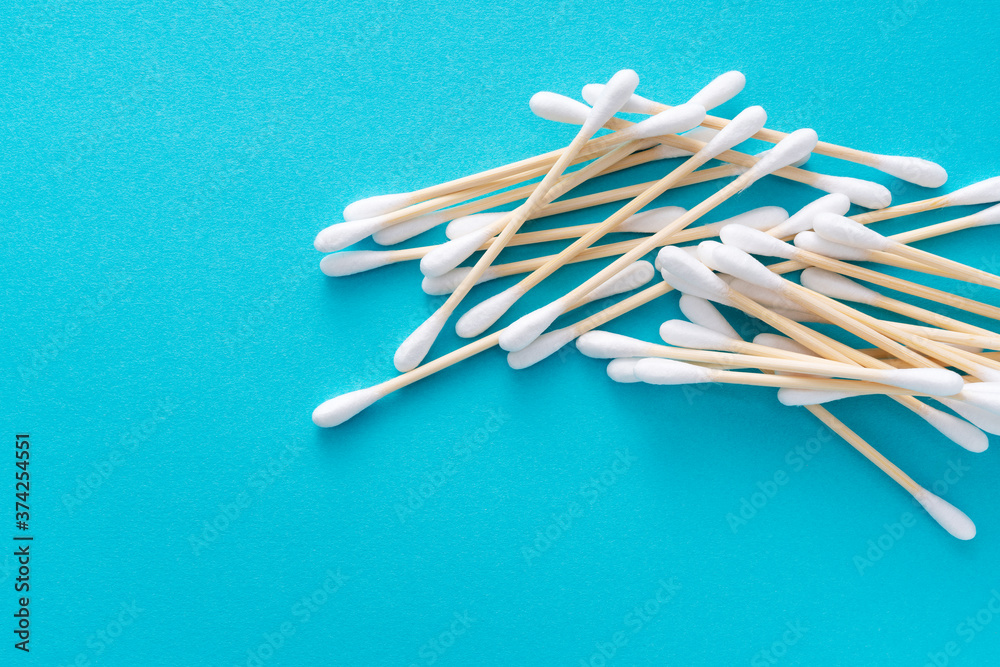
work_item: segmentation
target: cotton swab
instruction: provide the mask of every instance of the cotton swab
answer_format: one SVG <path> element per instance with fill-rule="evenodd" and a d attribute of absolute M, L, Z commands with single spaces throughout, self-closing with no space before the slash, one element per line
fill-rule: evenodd
<path fill-rule="evenodd" d="M 604 331 L 591 331 L 577 339 L 577 348 L 585 355 L 593 358 L 610 359 L 621 357 L 654 357 L 703 364 L 713 364 L 730 368 L 747 368 L 848 379 L 881 384 L 907 390 L 913 393 L 942 396 L 952 396 L 961 392 L 964 383 L 960 375 L 945 369 L 914 368 L 885 370 L 865 368 L 853 365 L 810 358 L 780 358 L 659 345 Z"/>
<path fill-rule="evenodd" d="M 501 346 L 508 351 L 515 351 L 524 348 L 542 333 L 576 299 L 594 287 L 594 283 L 602 281 L 656 246 L 662 232 L 649 237 L 637 248 L 627 253 L 596 275 L 568 294 L 542 308 L 524 316 L 505 329 L 500 341 Z M 815 144 L 815 132 L 807 129 L 791 134 L 787 140 L 773 149 L 761 160 L 734 181 L 690 210 L 674 224 L 693 222 L 729 198 L 769 173 L 799 158 Z M 761 120 L 759 116 L 746 123 L 746 128 L 751 129 Z M 715 139 L 725 136 L 722 131 Z M 737 125 L 735 120 L 729 127 Z"/>
<path fill-rule="evenodd" d="M 912 390 L 867 382 L 785 375 L 774 375 L 737 371 L 721 370 L 663 358 L 647 357 L 640 359 L 634 369 L 635 377 L 648 384 L 665 385 L 678 385 L 716 383 L 776 388 L 788 388 L 838 392 L 849 392 L 855 395 L 913 395 Z M 589 333 L 577 340 L 583 340 Z"/>
<path fill-rule="evenodd" d="M 1000 277 L 936 255 L 916 249 L 889 238 L 850 219 L 832 214 L 822 214 L 817 216 L 814 222 L 814 230 L 825 239 L 848 246 L 891 253 L 935 268 L 949 276 L 964 281 L 1000 288 Z"/>
<path fill-rule="evenodd" d="M 904 473 L 859 436 L 837 419 L 823 407 L 814 405 L 809 407 L 810 411 L 841 437 L 876 465 L 913 496 L 936 522 L 955 538 L 962 540 L 971 540 L 976 534 L 976 526 L 965 513 L 938 496 L 926 490 Z"/>
<path fill-rule="evenodd" d="M 497 345 L 499 336 L 498 332 L 474 341 L 460 348 L 393 378 L 373 386 L 341 394 L 325 401 L 314 410 L 312 418 L 316 425 L 324 428 L 337 426 L 353 417 L 383 397 L 391 393 L 491 348 Z M 596 300 L 641 286 L 652 277 L 654 270 L 649 262 L 638 262 L 628 271 L 623 271 L 612 280 L 592 292 L 573 306 L 579 308 Z M 605 310 L 612 311 L 621 305 L 616 304 Z"/>
<path fill-rule="evenodd" d="M 825 175 L 796 167 L 808 158 L 807 154 L 790 165 L 772 173 L 776 176 L 801 183 L 829 192 L 846 194 L 855 203 L 866 208 L 879 209 L 889 205 L 892 196 L 889 190 L 880 184 L 855 178 Z M 568 97 L 554 95 L 548 101 L 547 110 L 561 104 L 557 112 L 547 117 L 552 120 L 580 124 L 585 118 L 588 107 Z M 706 144 L 689 133 L 681 136 L 667 135 L 656 137 L 659 142 L 693 155 Z M 754 156 L 730 150 L 717 154 L 717 159 L 748 169 L 767 152 Z M 632 125 L 626 121 L 621 121 L 613 127 L 628 127 Z"/>
<path fill-rule="evenodd" d="M 947 180 L 947 173 L 941 166 L 924 159 L 900 156 L 881 155 L 840 146 L 826 142 L 819 142 L 812 152 L 872 167 L 901 179 L 923 187 L 936 188 L 942 186 Z M 671 107 L 642 98 L 638 101 L 635 94 L 623 109 L 631 108 L 636 109 L 635 113 L 651 114 Z M 762 128 L 753 138 L 777 144 L 788 135 L 782 132 Z M 720 130 L 728 124 L 728 120 L 708 115 L 702 124 L 707 127 Z M 600 94 L 602 89 L 601 84 L 590 84 L 583 89 L 583 96 L 585 100 L 596 99 Z"/>

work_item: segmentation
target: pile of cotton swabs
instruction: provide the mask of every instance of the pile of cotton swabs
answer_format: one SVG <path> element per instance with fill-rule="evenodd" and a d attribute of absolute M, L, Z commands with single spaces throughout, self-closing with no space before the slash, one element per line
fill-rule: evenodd
<path fill-rule="evenodd" d="M 933 198 L 890 207 L 890 191 L 877 183 L 802 169 L 811 152 L 866 165 L 920 186 L 938 188 L 948 179 L 942 167 L 918 158 L 879 155 L 821 142 L 810 128 L 788 134 L 764 128 L 767 115 L 760 106 L 749 107 L 730 120 L 706 114 L 741 91 L 746 79 L 737 71 L 721 75 L 684 104 L 672 107 L 634 95 L 639 77 L 625 69 L 605 83 L 585 86 L 583 96 L 591 106 L 554 93 L 539 93 L 531 99 L 532 112 L 546 119 L 581 126 L 566 148 L 417 191 L 369 198 L 346 207 L 343 222 L 321 230 L 315 241 L 326 275 L 342 276 L 419 258 L 425 293 L 450 295 L 444 304 L 402 342 L 393 360 L 401 374 L 377 385 L 336 396 L 314 410 L 313 421 L 324 428 L 339 425 L 389 393 L 497 345 L 507 351 L 510 367 L 518 369 L 540 362 L 573 340 L 586 356 L 611 360 L 607 372 L 615 381 L 672 384 L 715 382 L 776 387 L 782 404 L 804 406 L 906 490 L 953 536 L 970 540 L 976 528 L 964 513 L 919 485 L 820 405 L 861 395 L 884 394 L 968 451 L 981 452 L 988 446 L 987 433 L 1000 434 L 1000 354 L 1000 334 L 889 296 L 886 289 L 998 320 L 1000 308 L 855 264 L 863 261 L 1000 289 L 1000 277 L 916 248 L 910 243 L 956 231 L 1000 222 L 1000 206 L 889 237 L 866 227 L 871 223 L 945 207 L 985 204 L 1000 200 L 1000 176 Z M 770 173 L 828 192 L 789 217 L 782 207 L 766 206 L 723 221 L 700 223 L 716 207 Z M 599 258 L 617 258 L 570 292 L 484 336 L 527 293 L 564 265 Z M 690 321 L 672 320 L 660 326 L 661 345 L 594 329 L 673 290 L 680 292 L 680 309 Z M 427 363 L 422 362 L 439 333 L 475 285 L 513 274 L 522 276 L 518 283 L 468 310 L 455 324 L 457 334 L 475 341 Z M 594 177 L 671 157 L 680 162 L 659 180 L 576 197 L 562 196 Z M 627 202 L 605 221 L 519 234 L 525 221 L 617 201 Z M 643 209 L 669 189 L 716 180 L 722 187 L 690 210 L 674 207 Z M 379 245 L 397 244 L 445 222 L 449 240 L 439 245 L 397 250 L 335 252 L 372 235 Z M 573 241 L 558 254 L 504 264 L 493 263 L 504 248 L 561 239 Z M 735 308 L 781 332 L 744 341 L 711 302 Z M 570 326 L 547 331 L 560 316 L 589 303 L 644 287 L 659 272 L 663 279 Z M 808 323 L 832 324 L 873 346 L 859 350 L 818 331 Z M 752 137 L 775 145 L 753 156 L 732 149 Z M 638 233 L 635 239 L 595 246 L 606 233 Z M 615 117 L 619 112 L 650 116 L 637 124 Z M 877 318 L 853 307 L 858 302 L 887 313 Z M 522 199 L 520 206 L 508 212 L 483 212 Z M 845 218 L 852 203 L 872 211 Z M 765 266 L 752 255 L 786 260 Z M 478 251 L 483 253 L 471 267 L 460 265 Z M 641 258 L 658 249 L 655 267 Z M 950 409 L 949 413 L 928 404 L 928 398 Z M 801 270 L 798 283 L 784 276 Z M 699 169 L 714 159 L 723 165 Z"/>

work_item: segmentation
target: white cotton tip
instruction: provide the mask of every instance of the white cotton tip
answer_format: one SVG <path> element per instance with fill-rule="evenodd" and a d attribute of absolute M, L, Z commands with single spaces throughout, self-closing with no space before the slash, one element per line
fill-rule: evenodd
<path fill-rule="evenodd" d="M 721 230 L 720 237 L 724 244 L 752 254 L 788 259 L 792 259 L 796 252 L 795 248 L 780 240 L 764 232 L 739 225 L 730 225 Z"/>
<path fill-rule="evenodd" d="M 710 301 L 729 306 L 733 305 L 726 295 L 716 294 L 707 292 L 694 285 L 687 282 L 671 273 L 662 267 L 659 271 L 664 282 L 683 295 L 688 295 L 705 300 Z"/>
<path fill-rule="evenodd" d="M 371 218 L 399 210 L 411 204 L 412 197 L 411 193 L 400 193 L 374 196 L 356 201 L 348 205 L 343 212 L 344 219 L 350 221 Z"/>
<path fill-rule="evenodd" d="M 718 236 L 723 228 L 728 226 L 737 225 L 759 230 L 769 230 L 778 225 L 782 224 L 788 217 L 788 213 L 784 208 L 776 206 L 765 206 L 756 208 L 726 219 L 696 228 L 711 236 Z"/>
<path fill-rule="evenodd" d="M 531 366 L 547 358 L 562 348 L 576 337 L 576 333 L 573 327 L 566 327 L 543 334 L 523 349 L 508 353 L 507 358 L 508 365 L 513 369 L 520 370 Z"/>
<path fill-rule="evenodd" d="M 850 301 L 874 306 L 881 297 L 878 293 L 842 275 L 814 267 L 804 269 L 800 277 L 800 283 L 805 287 L 821 294 L 843 301 Z"/>
<path fill-rule="evenodd" d="M 957 399 L 958 398 L 972 405 L 996 414 L 1000 414 L 1000 391 L 998 391 L 999 383 L 989 382 L 966 383 Z"/>
<path fill-rule="evenodd" d="M 467 338 L 475 337 L 486 331 L 504 315 L 525 292 L 517 284 L 481 302 L 469 310 L 457 321 L 455 331 L 460 337 Z"/>
<path fill-rule="evenodd" d="M 430 250 L 420 261 L 420 271 L 426 276 L 440 276 L 457 267 L 476 252 L 483 244 L 493 238 L 495 232 L 493 227 L 487 227 L 446 242 Z"/>
<path fill-rule="evenodd" d="M 635 364 L 634 375 L 641 382 L 658 385 L 679 385 L 711 382 L 714 374 L 710 369 L 682 362 L 659 358 L 642 358 Z"/>
<path fill-rule="evenodd" d="M 588 303 L 636 289 L 650 282 L 655 275 L 655 269 L 649 261 L 641 260 L 630 265 L 611 278 L 606 281 L 586 295 L 582 303 Z"/>
<path fill-rule="evenodd" d="M 316 426 L 325 428 L 337 426 L 348 420 L 384 396 L 384 392 L 379 386 L 375 386 L 351 392 L 335 397 L 324 402 L 315 409 L 312 414 L 312 419 Z"/>
<path fill-rule="evenodd" d="M 381 220 L 377 218 L 365 219 L 341 222 L 328 227 L 319 232 L 314 241 L 314 247 L 321 252 L 334 252 L 341 250 L 370 236 L 382 226 Z"/>
<path fill-rule="evenodd" d="M 384 266 L 393 262 L 391 254 L 385 251 L 343 251 L 324 256 L 320 263 L 321 271 L 326 275 L 332 277 L 341 277 L 363 272 Z"/>
<path fill-rule="evenodd" d="M 812 229 L 813 221 L 816 215 L 821 212 L 830 212 L 842 215 L 846 214 L 850 208 L 852 202 L 846 195 L 839 193 L 833 193 L 824 196 L 806 205 L 781 224 L 768 230 L 769 234 L 777 238 L 793 237 L 798 233 Z"/>
<path fill-rule="evenodd" d="M 591 107 L 564 95 L 546 91 L 542 91 L 533 95 L 529 102 L 530 110 L 537 116 L 545 120 L 574 125 L 581 125 L 585 123 L 591 111 Z"/>
<path fill-rule="evenodd" d="M 698 141 L 703 143 L 707 143 L 713 139 L 718 134 L 719 130 L 703 126 L 699 126 L 683 134 L 684 137 Z M 686 153 L 689 155 L 692 153 Z"/>
<path fill-rule="evenodd" d="M 883 172 L 919 186 L 930 188 L 937 188 L 943 186 L 949 178 L 946 170 L 938 164 L 924 159 L 911 157 L 882 155 L 878 157 L 876 168 Z"/>
<path fill-rule="evenodd" d="M 638 212 L 628 218 L 614 230 L 618 232 L 653 234 L 659 231 L 685 213 L 686 209 L 675 206 L 667 206 Z"/>
<path fill-rule="evenodd" d="M 752 106 L 742 111 L 711 139 L 698 153 L 704 157 L 712 158 L 750 138 L 764 127 L 768 115 L 761 106 Z"/>
<path fill-rule="evenodd" d="M 633 113 L 647 115 L 652 115 L 657 113 L 663 109 L 663 105 L 633 93 L 619 110 L 623 113 Z M 591 105 L 595 104 L 602 96 L 605 88 L 605 84 L 594 83 L 585 85 L 582 90 L 582 97 Z"/>
<path fill-rule="evenodd" d="M 757 334 L 753 341 L 754 344 L 768 347 L 788 352 L 811 356 L 818 356 L 813 350 L 788 337 L 776 334 L 767 333 Z"/>
<path fill-rule="evenodd" d="M 612 359 L 622 357 L 640 357 L 648 355 L 652 346 L 649 342 L 605 331 L 595 330 L 582 334 L 576 341 L 576 346 L 579 351 L 586 356 L 599 359 Z"/>
<path fill-rule="evenodd" d="M 785 388 L 780 388 L 777 393 L 778 400 L 782 405 L 789 406 L 795 406 L 818 405 L 848 398 L 858 397 L 858 394 L 851 392 Z"/>
<path fill-rule="evenodd" d="M 978 212 L 971 217 L 974 217 L 976 226 L 987 226 L 1000 224 L 1000 203 Z"/>
<path fill-rule="evenodd" d="M 1000 435 L 1000 415 L 983 409 L 960 400 L 939 397 L 935 399 L 951 409 L 973 424 L 987 433 L 995 435 Z"/>
<path fill-rule="evenodd" d="M 449 210 L 445 209 L 421 215 L 411 219 L 396 223 L 375 232 L 372 237 L 377 244 L 385 246 L 397 244 L 406 241 L 434 228 L 438 225 L 451 219 Z"/>
<path fill-rule="evenodd" d="M 657 258 L 663 270 L 676 277 L 681 282 L 695 289 L 694 294 L 711 300 L 727 299 L 728 286 L 706 266 L 679 247 L 673 246 L 665 246 L 659 251 Z"/>
<path fill-rule="evenodd" d="M 920 416 L 938 431 L 957 444 L 970 452 L 981 453 L 988 448 L 988 437 L 982 430 L 965 420 L 927 405 L 923 405 Z"/>
<path fill-rule="evenodd" d="M 638 138 L 647 138 L 658 137 L 687 131 L 699 125 L 705 117 L 706 113 L 704 108 L 697 104 L 686 103 L 663 111 L 629 128 Z"/>
<path fill-rule="evenodd" d="M 721 105 L 735 97 L 745 88 L 746 78 L 741 72 L 733 70 L 725 73 L 717 77 L 693 96 L 688 102 L 698 104 L 709 110 Z"/>
<path fill-rule="evenodd" d="M 976 536 L 976 526 L 966 514 L 943 499 L 923 489 L 914 495 L 915 499 L 920 503 L 932 518 L 936 521 L 950 534 L 960 540 L 970 540 Z"/>
<path fill-rule="evenodd" d="M 746 172 L 749 178 L 756 180 L 803 158 L 808 157 L 818 141 L 818 136 L 814 130 L 804 127 L 789 134 L 779 142 L 751 167 Z"/>
<path fill-rule="evenodd" d="M 517 351 L 523 349 L 536 339 L 561 315 L 571 306 L 560 299 L 527 314 L 523 316 L 508 326 L 500 333 L 499 342 L 500 347 L 509 352 Z"/>
<path fill-rule="evenodd" d="M 938 368 L 905 368 L 903 369 L 887 369 L 880 373 L 880 382 L 888 385 L 911 390 L 915 392 L 936 396 L 952 396 L 961 392 L 965 382 L 960 375 L 952 371 Z"/>
<path fill-rule="evenodd" d="M 806 164 L 809 160 L 811 156 L 811 153 L 807 153 L 802 157 L 788 165 L 787 166 L 799 168 Z M 766 150 L 755 154 L 755 157 L 759 160 L 764 158 L 769 151 Z M 741 167 L 741 171 L 738 173 L 742 174 L 749 169 L 745 167 Z"/>
<path fill-rule="evenodd" d="M 659 335 L 664 342 L 670 345 L 692 349 L 726 351 L 735 351 L 736 345 L 740 342 L 738 338 L 734 338 L 705 327 L 683 320 L 670 320 L 663 323 L 659 329 Z"/>
<path fill-rule="evenodd" d="M 509 212 L 488 212 L 486 213 L 479 213 L 460 217 L 453 220 L 448 224 L 445 231 L 447 238 L 451 240 L 485 228 L 496 223 L 505 216 L 509 215 Z"/>
<path fill-rule="evenodd" d="M 978 182 L 955 191 L 947 195 L 948 205 L 951 206 L 985 204 L 1000 201 L 1000 175 Z"/>
<path fill-rule="evenodd" d="M 425 276 L 421 284 L 422 290 L 429 295 L 445 295 L 454 292 L 471 271 L 473 267 L 459 267 L 440 276 Z M 502 276 L 497 273 L 494 267 L 488 267 L 474 284 L 478 285 L 490 281 Z"/>
<path fill-rule="evenodd" d="M 615 73 L 604 87 L 599 96 L 593 103 L 584 127 L 591 132 L 595 132 L 600 128 L 612 117 L 620 111 L 633 94 L 639 83 L 639 78 L 635 71 L 628 68 Z"/>
<path fill-rule="evenodd" d="M 774 273 L 750 255 L 743 251 L 714 241 L 705 241 L 698 245 L 698 256 L 705 265 L 714 270 L 731 275 L 735 277 L 764 288 L 780 292 L 785 289 L 785 279 Z"/>
<path fill-rule="evenodd" d="M 893 242 L 882 235 L 855 221 L 845 217 L 827 213 L 817 215 L 814 221 L 814 231 L 825 239 L 842 245 L 869 250 L 887 251 L 892 248 Z"/>
<path fill-rule="evenodd" d="M 447 319 L 440 312 L 435 312 L 409 335 L 398 348 L 394 356 L 394 365 L 399 372 L 407 372 L 419 366 L 423 360 L 441 331 Z"/>
<path fill-rule="evenodd" d="M 607 375 L 614 381 L 620 383 L 636 383 L 640 381 L 635 374 L 635 367 L 639 360 L 636 358 L 619 358 L 611 360 L 607 367 Z"/>
<path fill-rule="evenodd" d="M 880 209 L 889 206 L 892 200 L 891 192 L 884 186 L 874 182 L 856 178 L 821 174 L 817 174 L 811 185 L 816 188 L 827 192 L 842 194 L 848 197 L 850 201 L 859 206 L 870 209 Z"/>
<path fill-rule="evenodd" d="M 813 231 L 804 231 L 796 235 L 794 239 L 794 246 L 801 250 L 843 261 L 866 261 L 872 256 L 869 250 L 847 246 L 829 241 Z"/>
<path fill-rule="evenodd" d="M 691 322 L 736 340 L 741 340 L 740 336 L 728 321 L 710 301 L 690 294 L 682 294 L 679 300 L 679 306 L 681 311 Z"/>

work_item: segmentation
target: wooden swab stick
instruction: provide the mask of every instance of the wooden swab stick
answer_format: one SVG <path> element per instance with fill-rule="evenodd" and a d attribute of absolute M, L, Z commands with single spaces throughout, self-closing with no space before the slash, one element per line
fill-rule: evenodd
<path fill-rule="evenodd" d="M 981 335 L 963 333 L 958 331 L 927 327 L 900 322 L 893 322 L 896 326 L 913 332 L 931 340 L 956 345 L 995 350 L 1000 350 L 1000 338 L 997 334 Z M 980 353 L 976 356 L 992 359 L 991 355 Z"/>
<path fill-rule="evenodd" d="M 951 504 L 923 488 L 822 406 L 814 405 L 805 407 L 820 420 L 912 495 L 937 522 L 954 537 L 963 540 L 972 539 L 976 533 L 976 527 L 969 517 Z"/>
<path fill-rule="evenodd" d="M 499 332 L 477 340 L 407 372 L 373 386 L 339 395 L 324 402 L 314 410 L 313 420 L 316 425 L 322 427 L 336 426 L 351 418 L 381 398 L 391 393 L 491 348 L 498 344 Z M 606 296 L 608 282 L 574 305 L 574 310 Z M 621 301 L 600 312 L 615 313 L 624 313 Z"/>
<path fill-rule="evenodd" d="M 942 186 L 947 180 L 947 173 L 943 168 L 932 162 L 919 158 L 881 155 L 820 141 L 812 152 L 872 167 L 912 183 L 926 187 L 934 188 Z M 671 107 L 634 95 L 629 105 L 622 109 L 628 109 L 635 113 L 655 114 Z M 754 138 L 776 144 L 789 135 L 785 133 L 764 128 L 757 133 Z M 704 127 L 720 130 L 726 126 L 730 121 L 726 119 L 708 115 L 702 123 Z M 591 84 L 583 88 L 583 98 L 589 100 L 600 95 L 601 84 Z"/>
<path fill-rule="evenodd" d="M 649 237 L 641 244 L 566 295 L 547 305 L 524 316 L 505 329 L 500 341 L 501 347 L 509 351 L 515 351 L 523 348 L 540 335 L 550 324 L 582 295 L 655 247 L 664 234 L 660 232 Z M 805 129 L 792 134 L 786 142 L 770 151 L 766 157 L 731 183 L 693 208 L 673 224 L 684 226 L 696 220 L 735 194 L 741 191 L 771 171 L 793 162 L 810 149 L 815 141 L 815 132 Z"/>

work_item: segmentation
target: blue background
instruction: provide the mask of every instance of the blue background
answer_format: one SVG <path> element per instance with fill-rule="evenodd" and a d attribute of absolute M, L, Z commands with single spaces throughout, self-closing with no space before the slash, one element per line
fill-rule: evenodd
<path fill-rule="evenodd" d="M 393 376 L 391 352 L 441 299 L 424 296 L 413 263 L 339 280 L 322 276 L 311 240 L 355 198 L 428 185 L 565 145 L 573 131 L 532 117 L 526 100 L 542 88 L 570 95 L 626 66 L 641 74 L 640 94 L 667 102 L 684 100 L 721 71 L 740 69 L 749 85 L 719 116 L 761 103 L 776 130 L 810 125 L 828 140 L 874 151 L 930 157 L 950 170 L 949 189 L 996 175 L 998 15 L 994 3 L 709 0 L 701 3 L 351 2 L 72 3 L 56 0 L 9 4 L 0 18 L 0 184 L 5 296 L 0 337 L 2 475 L 13 477 L 13 434 L 32 435 L 32 653 L 12 649 L 13 556 L 0 556 L 2 664 L 203 665 L 302 664 L 772 664 L 759 652 L 773 649 L 785 665 L 925 665 L 935 653 L 939 664 L 984 665 L 1000 659 L 1000 621 L 971 630 L 965 619 L 986 608 L 1000 586 L 1000 515 L 994 511 L 998 458 L 964 452 L 888 401 L 871 398 L 832 409 L 920 482 L 967 511 L 980 529 L 971 544 L 951 539 L 900 489 L 801 410 L 779 406 L 770 390 L 712 386 L 697 390 L 613 385 L 600 364 L 570 349 L 531 369 L 513 373 L 496 349 L 391 396 L 340 428 L 320 431 L 308 419 L 319 401 Z M 768 179 L 714 213 L 712 220 L 768 203 L 796 209 L 817 195 L 804 186 Z M 997 271 L 994 230 L 983 228 L 920 246 Z M 658 323 L 679 313 L 672 295 L 608 326 L 654 341 Z M 814 157 L 814 168 L 891 184 L 897 203 L 929 195 L 868 169 Z M 781 470 L 788 478 L 746 524 L 732 530 L 726 518 Z M 562 271 L 515 311 L 537 306 L 597 270 L 593 264 Z M 907 512 L 913 520 L 869 568 L 855 564 Z M 881 224 L 890 233 L 972 212 L 967 208 Z M 714 188 L 700 185 L 663 197 L 662 203 L 692 206 Z M 600 188 L 658 177 L 665 165 L 597 183 Z M 634 609 L 655 598 L 664 581 L 677 590 L 640 621 Z M 601 220 L 614 206 L 549 221 L 547 225 Z M 804 466 L 793 452 L 816 438 L 820 449 Z M 399 511 L 427 483 L 434 492 L 412 511 Z M 546 530 L 556 536 L 533 558 L 524 554 Z M 574 504 L 578 510 L 567 529 L 549 527 Z M 450 332 L 431 351 L 435 357 L 460 343 Z M 625 641 L 610 660 L 601 655 L 618 632 Z M 499 281 L 474 292 L 477 301 L 511 283 Z M 608 471 L 625 452 L 634 461 L 619 475 Z M 14 519 L 6 498 L 1 539 Z M 305 619 L 301 598 L 321 600 Z"/>

